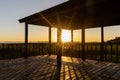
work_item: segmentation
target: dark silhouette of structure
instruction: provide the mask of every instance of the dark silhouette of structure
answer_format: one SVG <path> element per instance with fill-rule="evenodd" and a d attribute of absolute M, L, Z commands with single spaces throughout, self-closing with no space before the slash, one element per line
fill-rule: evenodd
<path fill-rule="evenodd" d="M 25 23 L 25 34 L 26 52 L 26 56 L 25 56 L 27 59 L 27 53 L 28 35 L 28 24 L 39 25 L 40 25 L 44 26 L 49 27 L 49 38 L 50 50 L 51 48 L 51 27 L 53 27 L 57 28 L 57 45 L 58 49 L 57 56 L 58 67 L 62 66 L 61 65 L 61 52 L 62 54 L 61 48 L 62 50 L 61 43 L 61 29 L 67 29 L 71 30 L 72 34 L 73 34 L 73 30 L 80 29 L 82 30 L 82 59 L 85 60 L 85 55 L 84 57 L 85 49 L 85 29 L 90 28 L 94 28 L 101 27 L 101 55 L 100 57 L 101 61 L 104 57 L 103 54 L 104 54 L 103 50 L 104 42 L 104 27 L 106 27 L 114 25 L 119 25 L 120 23 L 120 1 L 118 0 L 70 0 L 64 3 L 53 7 L 26 17 L 19 20 L 20 23 Z M 73 38 L 73 35 L 70 36 L 72 36 L 71 38 Z M 70 39 L 72 40 L 74 39 Z"/>

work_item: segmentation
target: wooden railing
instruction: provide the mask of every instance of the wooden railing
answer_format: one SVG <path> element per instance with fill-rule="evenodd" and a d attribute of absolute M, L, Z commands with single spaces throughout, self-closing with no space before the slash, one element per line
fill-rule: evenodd
<path fill-rule="evenodd" d="M 24 57 L 25 55 L 25 44 L 23 43 L 11 43 L 13 44 L 9 43 L 2 43 L 4 44 L 0 44 L 0 59 L 11 59 L 15 58 Z M 48 54 L 49 50 L 49 44 L 47 43 L 29 43 L 28 46 L 28 56 L 30 56 L 43 55 Z M 53 42 L 52 46 L 51 50 L 52 48 L 51 52 L 54 53 L 55 53 L 56 47 L 54 47 L 55 45 Z"/>
<path fill-rule="evenodd" d="M 92 59 L 100 61 L 100 57 L 102 53 L 103 53 L 103 60 L 105 61 L 116 62 L 120 62 L 120 44 L 115 44 L 111 43 L 113 44 L 109 43 L 105 43 L 103 48 L 104 48 L 103 52 L 101 50 L 101 43 L 86 43 L 85 46 L 85 53 L 84 54 L 87 59 Z M 64 44 L 64 48 L 63 55 L 67 56 L 78 57 L 82 57 L 82 47 L 81 43 L 75 43 L 70 45 L 70 43 L 68 48 L 67 45 L 69 44 Z"/>
<path fill-rule="evenodd" d="M 101 52 L 101 44 L 99 43 L 86 43 L 85 46 L 85 54 L 84 52 L 85 58 L 92 59 L 94 59 L 100 61 L 100 57 L 102 52 L 103 54 L 103 60 L 105 61 L 116 62 L 120 62 L 120 44 L 115 44 L 105 43 L 104 46 L 104 50 L 105 51 Z M 25 44 L 23 43 L 11 43 L 13 44 L 3 43 L 5 44 L 0 44 L 0 59 L 12 59 L 22 57 L 26 56 L 25 55 Z M 82 52 L 82 47 L 81 43 L 63 43 L 62 50 L 62 55 L 66 56 L 75 57 L 81 57 L 82 55 L 81 56 Z M 28 46 L 28 56 L 44 55 L 49 53 L 49 47 L 50 47 L 48 43 L 29 43 Z M 51 53 L 56 55 L 57 53 L 56 43 L 52 43 L 51 46 Z"/>

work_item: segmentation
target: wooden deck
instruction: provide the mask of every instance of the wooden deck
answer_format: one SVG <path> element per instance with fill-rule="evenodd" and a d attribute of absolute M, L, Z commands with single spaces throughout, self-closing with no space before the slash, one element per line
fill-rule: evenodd
<path fill-rule="evenodd" d="M 0 63 L 0 80 L 120 80 L 120 62 L 119 64 L 104 62 L 99 62 L 92 60 L 86 60 L 86 62 L 84 62 L 79 58 L 62 57 L 62 65 L 61 69 L 58 69 L 56 65 L 56 57 L 55 55 L 49 56 L 45 55 L 43 56 L 31 57 L 27 59 L 23 59 L 7 60 L 1 60 Z"/>

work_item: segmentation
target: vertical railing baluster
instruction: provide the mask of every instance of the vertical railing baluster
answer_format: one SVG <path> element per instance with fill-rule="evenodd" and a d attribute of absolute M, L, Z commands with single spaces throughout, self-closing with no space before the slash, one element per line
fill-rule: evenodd
<path fill-rule="evenodd" d="M 120 43 L 118 43 L 118 62 L 120 62 Z"/>
<path fill-rule="evenodd" d="M 97 61 L 97 52 L 98 54 L 97 47 L 97 42 L 95 45 L 95 58 Z"/>
<path fill-rule="evenodd" d="M 40 43 L 38 44 L 39 48 L 39 56 L 40 54 Z"/>
<path fill-rule="evenodd" d="M 107 51 L 107 44 L 104 44 L 104 48 L 105 46 L 104 50 L 105 58 L 105 62 L 107 59 L 107 55 L 106 57 Z"/>
<path fill-rule="evenodd" d="M 41 52 L 44 56 L 43 49 L 43 44 L 41 44 Z"/>
<path fill-rule="evenodd" d="M 21 48 L 22 44 L 20 42 L 19 46 L 20 58 L 22 53 L 21 51 Z"/>
<path fill-rule="evenodd" d="M 37 47 L 36 43 L 34 43 L 35 55 L 37 54 L 37 48 L 36 45 Z"/>
<path fill-rule="evenodd" d="M 5 44 L 3 43 L 2 45 L 3 49 L 2 47 L 3 53 L 2 52 L 3 56 L 2 56 L 4 59 L 4 53 L 3 55 L 5 48 Z"/>
<path fill-rule="evenodd" d="M 41 44 L 39 42 L 39 54 L 42 55 L 43 53 L 42 54 Z"/>
<path fill-rule="evenodd" d="M 118 53 L 118 44 L 116 44 L 116 63 L 118 63 L 119 62 L 118 57 L 119 56 Z"/>
<path fill-rule="evenodd" d="M 111 63 L 112 61 L 112 55 L 113 51 L 112 44 L 110 44 L 111 49 L 110 58 Z"/>
<path fill-rule="evenodd" d="M 92 43 L 90 43 L 90 48 L 91 60 L 92 58 Z"/>
<path fill-rule="evenodd" d="M 89 44 L 86 44 L 87 48 L 86 55 L 87 53 L 87 58 L 89 57 L 88 54 L 89 56 L 88 52 L 89 54 L 88 45 Z"/>
<path fill-rule="evenodd" d="M 78 49 L 77 53 L 79 57 L 81 57 L 82 51 L 82 47 L 80 46 L 82 46 L 80 42 L 79 45 L 76 44 L 77 47 L 78 45 Z"/>

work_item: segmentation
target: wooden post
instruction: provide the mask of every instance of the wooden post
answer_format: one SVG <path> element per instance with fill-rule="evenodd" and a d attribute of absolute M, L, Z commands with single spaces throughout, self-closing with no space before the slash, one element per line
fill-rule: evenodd
<path fill-rule="evenodd" d="M 104 27 L 102 25 L 101 30 L 101 51 L 100 60 L 103 61 L 104 59 Z"/>
<path fill-rule="evenodd" d="M 62 27 L 60 19 L 60 14 L 56 13 L 57 21 L 57 28 L 58 26 L 57 31 L 57 68 L 60 69 L 61 69 L 61 62 L 62 48 L 62 37 L 61 39 L 62 35 L 62 30 L 61 25 Z M 57 11 L 56 10 L 56 12 L 57 12 Z"/>
<path fill-rule="evenodd" d="M 61 60 L 62 48 L 61 35 L 61 28 L 57 28 L 57 67 L 61 67 Z"/>
<path fill-rule="evenodd" d="M 85 52 L 85 29 L 86 28 L 82 27 L 82 60 L 85 61 L 85 54 L 84 56 Z"/>
<path fill-rule="evenodd" d="M 49 57 L 51 54 L 51 27 L 49 27 Z"/>
<path fill-rule="evenodd" d="M 29 58 L 28 57 L 28 25 L 25 21 L 25 59 Z"/>

